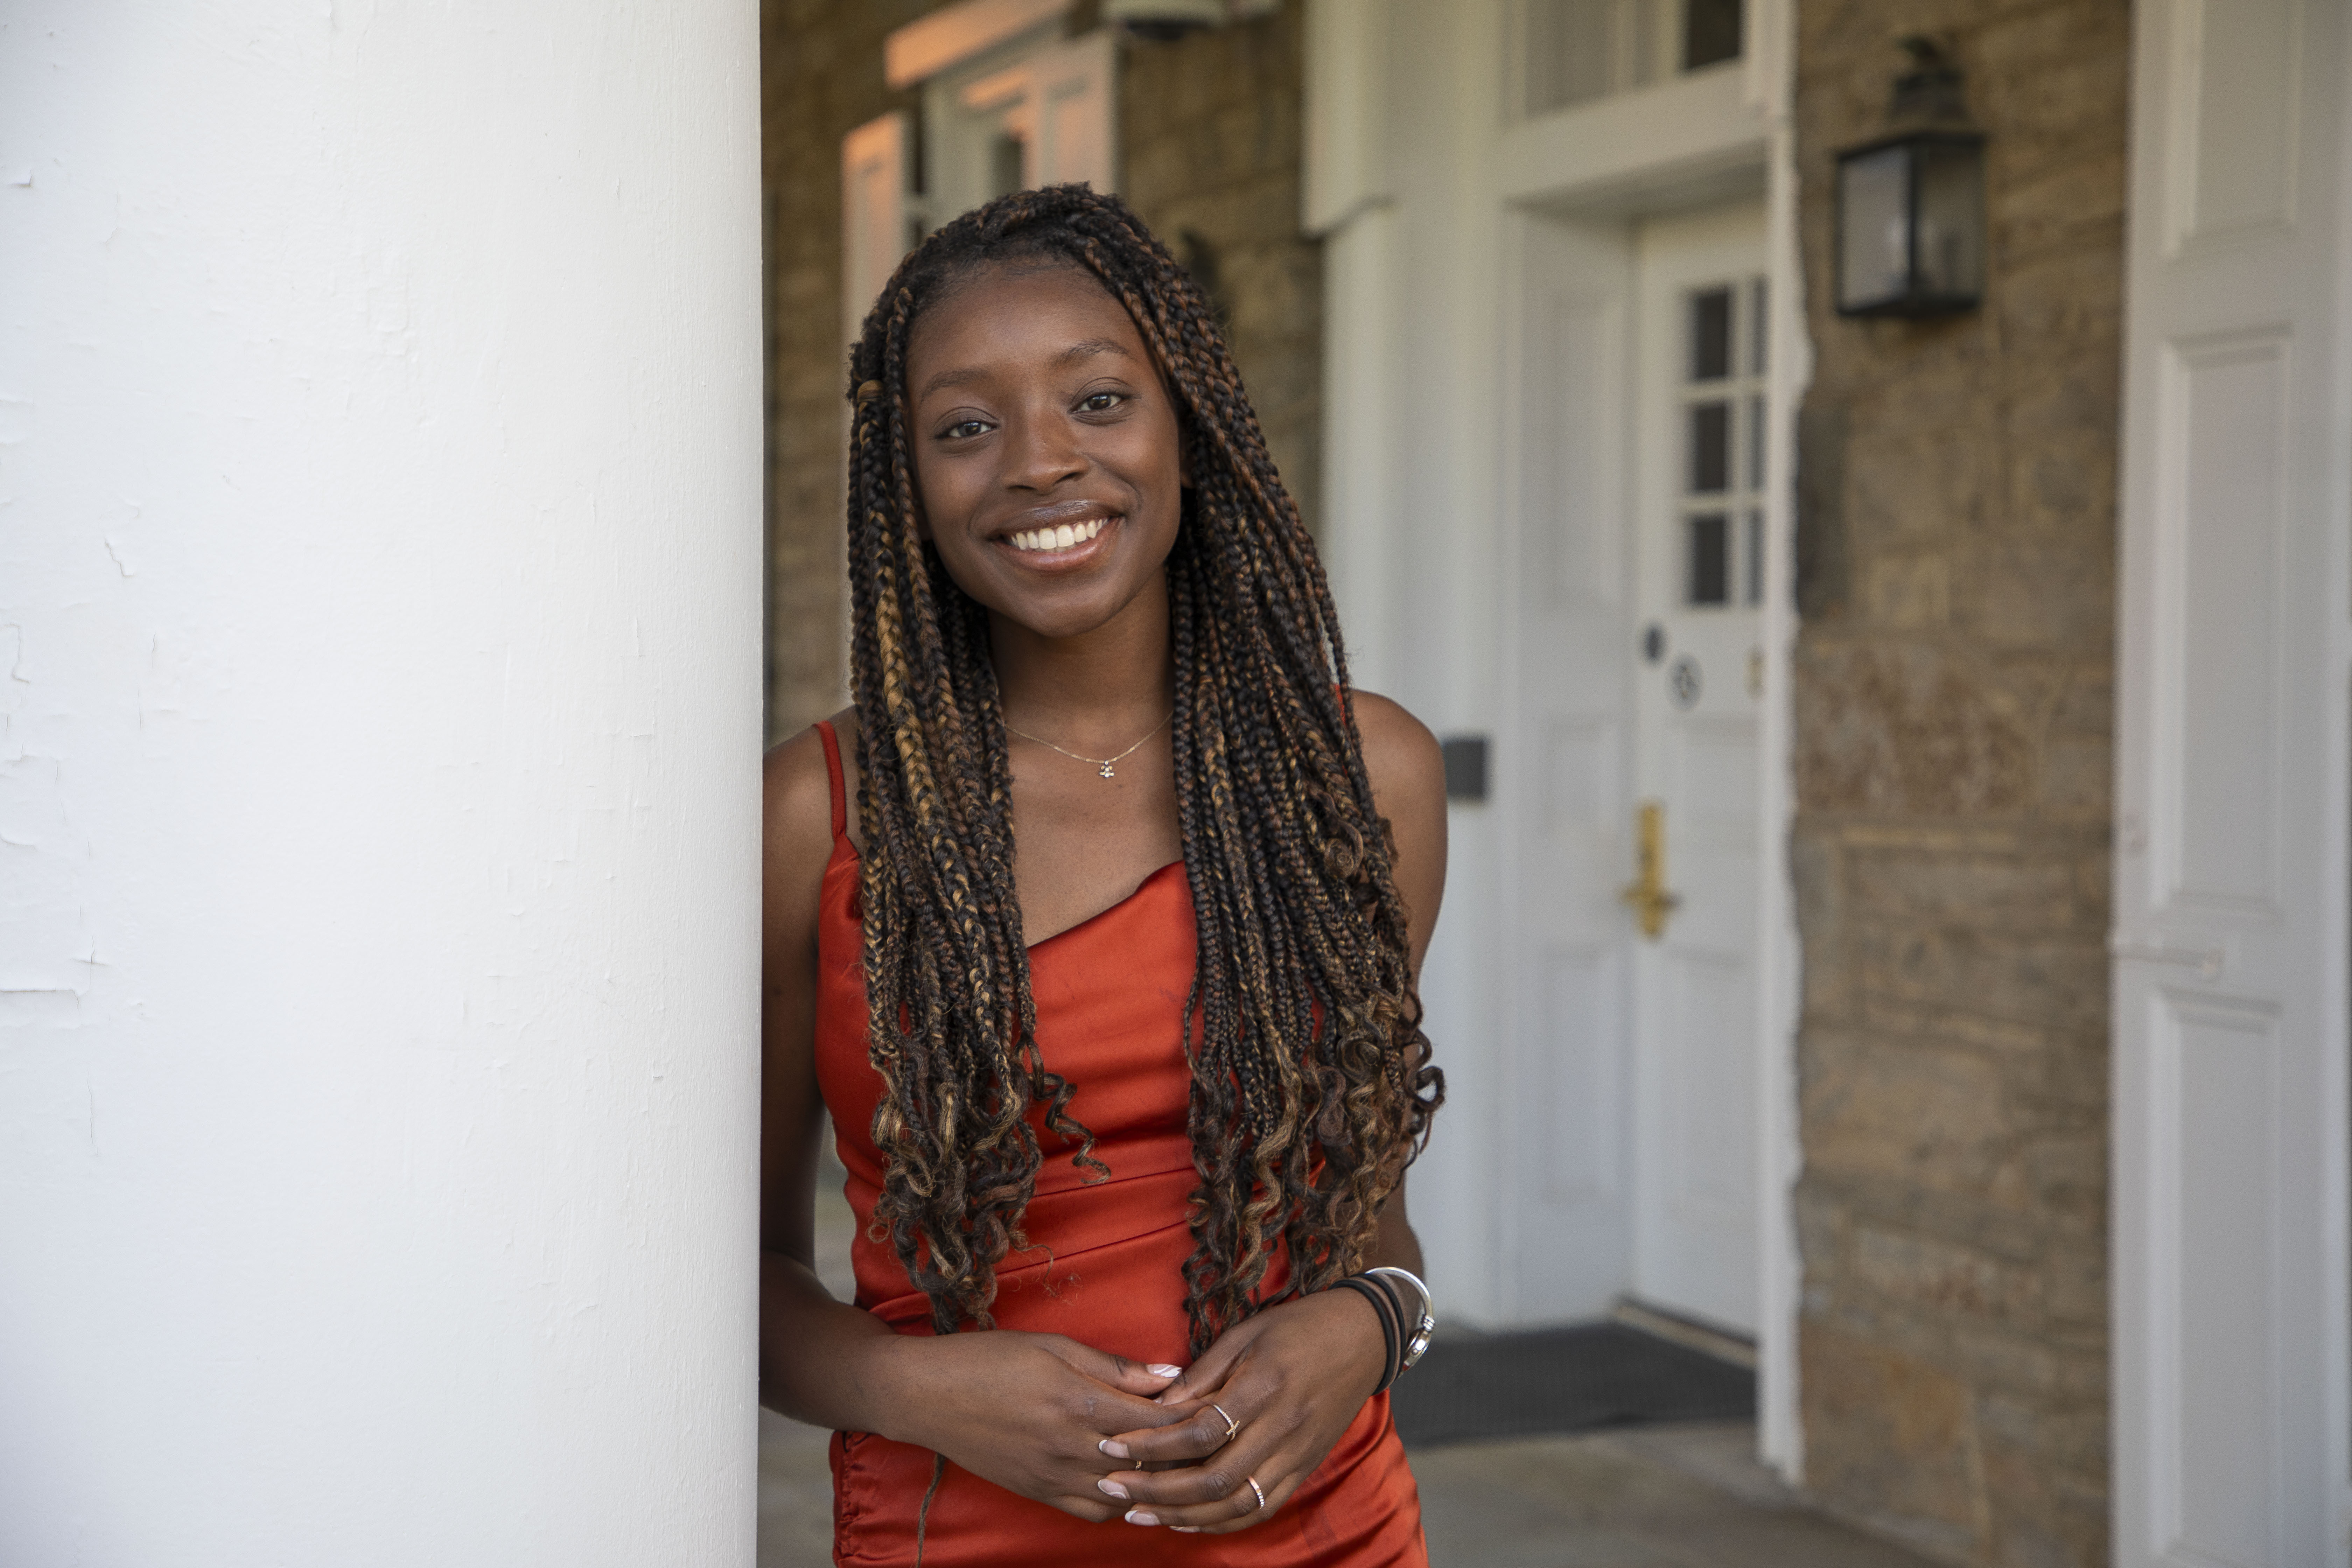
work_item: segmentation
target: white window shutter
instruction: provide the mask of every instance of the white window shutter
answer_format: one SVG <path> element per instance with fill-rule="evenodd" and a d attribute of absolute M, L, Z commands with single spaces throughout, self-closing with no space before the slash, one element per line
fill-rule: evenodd
<path fill-rule="evenodd" d="M 1115 190 L 1116 126 L 1113 100 L 1116 59 L 1112 35 L 1107 27 L 1041 52 L 1032 66 L 1034 134 L 1030 143 L 1028 178 L 1033 187 L 1079 181 L 1104 194 Z"/>
<path fill-rule="evenodd" d="M 2345 7 L 2300 0 L 2142 0 L 2137 9 L 2122 489 L 2114 967 L 2113 1416 L 2116 1568 L 2344 1563 L 2352 1463 L 2347 1402 L 2346 970 L 2347 674 L 2352 610 L 2343 518 L 2351 480 L 2344 274 Z"/>
<path fill-rule="evenodd" d="M 905 110 L 893 110 L 849 132 L 842 142 L 843 328 L 845 341 L 855 341 L 874 302 L 911 245 L 909 202 L 909 125 Z"/>

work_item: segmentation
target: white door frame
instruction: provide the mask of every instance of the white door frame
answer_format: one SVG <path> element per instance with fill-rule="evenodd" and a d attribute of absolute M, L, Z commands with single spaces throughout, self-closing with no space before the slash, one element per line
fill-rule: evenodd
<path fill-rule="evenodd" d="M 1523 547 L 1502 492 L 1508 460 L 1501 437 L 1516 326 L 1495 301 L 1511 299 L 1514 216 L 1530 206 L 1703 199 L 1709 192 L 1764 187 L 1770 303 L 1763 696 L 1759 713 L 1758 1007 L 1759 1442 L 1765 1458 L 1792 1480 L 1802 1469 L 1795 1345 L 1800 1275 L 1790 1198 L 1799 1162 L 1794 1059 L 1797 946 L 1789 876 L 1793 416 L 1809 377 L 1790 114 L 1794 16 L 1790 0 L 1750 0 L 1744 62 L 1507 126 L 1499 109 L 1507 0 L 1308 0 L 1307 227 L 1327 237 L 1324 545 L 1361 680 L 1407 700 L 1438 731 L 1485 731 L 1496 736 L 1495 800 L 1455 808 L 1448 910 L 1424 977 L 1432 1033 L 1455 1079 L 1437 1144 L 1415 1173 L 1413 1202 L 1446 1304 L 1489 1325 L 1525 1321 L 1537 1306 L 1515 1299 L 1510 1055 L 1481 1043 L 1508 1037 L 1513 980 L 1496 962 L 1517 895 L 1509 826 L 1522 813 L 1510 790 L 1508 716 L 1518 710 L 1518 612 L 1509 591 Z M 1467 347 L 1433 344 L 1433 333 L 1472 331 Z M 1431 550 L 1432 515 L 1442 521 L 1443 551 Z"/>

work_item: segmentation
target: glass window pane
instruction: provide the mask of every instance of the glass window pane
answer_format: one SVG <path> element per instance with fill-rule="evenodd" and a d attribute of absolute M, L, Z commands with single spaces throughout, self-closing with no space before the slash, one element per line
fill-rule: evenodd
<path fill-rule="evenodd" d="M 1683 58 L 1683 68 L 1689 70 L 1739 58 L 1742 51 L 1742 24 L 1743 0 L 1685 0 Z"/>
<path fill-rule="evenodd" d="M 1707 513 L 1688 518 L 1688 602 L 1695 605 L 1718 605 L 1727 604 L 1730 576 L 1728 518 L 1721 513 Z"/>
<path fill-rule="evenodd" d="M 991 145 L 991 172 L 992 195 L 1001 195 L 1024 189 L 1024 144 L 1019 137 L 1008 133 L 996 136 Z"/>
<path fill-rule="evenodd" d="M 1669 62 L 1664 57 L 1670 53 L 1674 22 L 1660 14 L 1675 0 L 1624 0 L 1619 15 L 1631 11 L 1632 73 L 1625 86 L 1637 87 L 1654 83 Z"/>
<path fill-rule="evenodd" d="M 1693 292 L 1689 297 L 1690 342 L 1690 380 L 1702 382 L 1723 379 L 1731 374 L 1732 321 L 1732 294 L 1728 287 Z"/>
<path fill-rule="evenodd" d="M 1602 97 L 1612 90 L 1618 5 L 1615 0 L 1526 0 L 1527 113 L 1538 114 Z"/>
<path fill-rule="evenodd" d="M 1768 286 L 1765 279 L 1756 279 L 1750 283 L 1749 328 L 1751 340 L 1750 374 L 1761 376 L 1768 370 Z"/>
<path fill-rule="evenodd" d="M 1762 596 L 1764 557 L 1763 550 L 1764 519 L 1760 510 L 1751 510 L 1747 513 L 1745 575 L 1745 600 L 1749 605 L 1760 604 Z"/>
<path fill-rule="evenodd" d="M 1759 490 L 1764 483 L 1765 428 L 1765 403 L 1761 395 L 1748 398 L 1748 488 Z"/>
<path fill-rule="evenodd" d="M 1730 471 L 1730 405 L 1722 401 L 1694 405 L 1689 410 L 1690 455 L 1689 490 L 1695 493 L 1720 493 L 1728 488 Z"/>

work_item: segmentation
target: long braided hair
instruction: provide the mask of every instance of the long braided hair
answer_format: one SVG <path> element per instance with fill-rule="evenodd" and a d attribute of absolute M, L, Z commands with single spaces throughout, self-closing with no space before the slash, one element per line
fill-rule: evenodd
<path fill-rule="evenodd" d="M 1192 472 L 1166 572 L 1172 619 L 1174 785 L 1198 935 L 1198 967 L 1184 1018 L 1192 1071 L 1188 1128 L 1199 1177 L 1189 1216 L 1195 1247 L 1183 1269 L 1193 1353 L 1252 1311 L 1276 1251 L 1286 1243 L 1293 1287 L 1316 1290 L 1359 1267 L 1376 1239 L 1381 1210 L 1421 1146 L 1444 1089 L 1421 1024 L 1387 826 L 1376 813 L 1353 715 L 1342 644 L 1324 574 L 1296 507 L 1281 485 L 1212 309 L 1188 275 L 1119 198 L 1069 184 L 1003 196 L 942 226 L 908 255 L 881 293 L 850 356 L 854 415 L 847 517 L 864 852 L 861 889 L 870 1058 L 887 1086 L 871 1129 L 887 1167 L 872 1225 L 929 1300 L 937 1331 L 991 1325 L 997 1265 L 1028 1243 L 1022 1226 L 1043 1159 L 1039 1126 L 1095 1181 L 1107 1173 L 1038 1034 L 1013 875 L 1011 776 L 985 611 L 960 589 L 919 530 L 906 377 L 909 333 L 923 309 L 974 269 L 1002 263 L 1068 265 L 1098 281 L 1130 314 L 1177 408 Z"/>

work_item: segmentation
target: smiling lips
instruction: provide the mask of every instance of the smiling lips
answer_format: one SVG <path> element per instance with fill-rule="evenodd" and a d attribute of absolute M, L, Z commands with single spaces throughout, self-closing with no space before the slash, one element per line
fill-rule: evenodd
<path fill-rule="evenodd" d="M 1076 523 L 1066 523 L 1015 532 L 1006 536 L 1006 542 L 1016 551 L 1029 552 L 1067 550 L 1097 537 L 1108 519 L 1093 518 Z"/>

